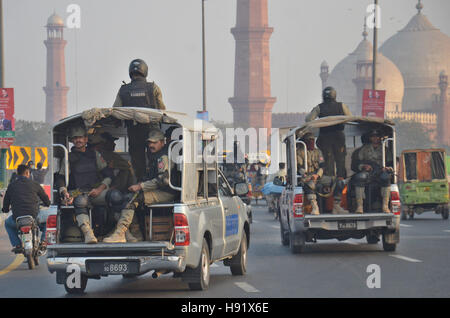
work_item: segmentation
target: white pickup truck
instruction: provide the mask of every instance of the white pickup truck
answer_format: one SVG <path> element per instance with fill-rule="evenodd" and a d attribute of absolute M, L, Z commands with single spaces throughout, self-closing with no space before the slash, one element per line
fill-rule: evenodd
<path fill-rule="evenodd" d="M 287 185 L 280 198 L 280 219 L 281 241 L 284 246 L 289 245 L 293 253 L 299 253 L 304 252 L 305 242 L 316 242 L 321 239 L 333 239 L 344 240 L 352 238 L 360 239 L 366 237 L 369 244 L 375 244 L 379 242 L 381 235 L 384 251 L 394 251 L 399 240 L 399 230 L 401 207 L 399 192 L 396 182 L 396 157 L 387 158 L 387 147 L 391 147 L 390 153 L 396 154 L 394 122 L 377 118 L 346 116 L 331 116 L 312 121 L 292 130 L 285 139 L 288 176 Z M 391 213 L 382 212 L 379 200 L 379 187 L 375 184 L 368 185 L 365 190 L 367 194 L 364 204 L 365 208 L 363 214 L 354 213 L 355 209 L 355 198 L 351 178 L 347 179 L 347 184 L 342 193 L 344 206 L 351 213 L 345 214 L 331 214 L 330 202 L 334 195 L 317 195 L 319 201 L 320 215 L 310 215 L 311 208 L 305 194 L 301 176 L 298 170 L 296 152 L 299 147 L 304 147 L 306 153 L 306 145 L 301 139 L 307 132 L 317 136 L 320 128 L 338 125 L 344 125 L 345 130 L 347 154 L 346 163 L 347 172 L 350 172 L 350 164 L 353 152 L 361 146 L 364 138 L 360 138 L 370 130 L 375 128 L 384 131 L 388 137 L 383 140 L 383 167 L 387 161 L 393 162 L 393 173 L 389 206 Z"/>
<path fill-rule="evenodd" d="M 213 262 L 222 261 L 230 267 L 232 275 L 245 275 L 247 266 L 247 251 L 250 240 L 250 226 L 245 205 L 238 196 L 247 194 L 247 184 L 237 184 L 232 189 L 218 167 L 217 151 L 207 152 L 216 147 L 218 130 L 208 122 L 191 119 L 186 114 L 144 108 L 123 107 L 94 109 L 62 120 L 53 129 L 53 141 L 54 173 L 60 171 L 58 167 L 65 166 L 65 171 L 69 171 L 68 162 L 69 143 L 67 133 L 71 126 L 82 124 L 88 129 L 101 128 L 119 139 L 116 144 L 119 154 L 129 160 L 127 145 L 128 139 L 125 121 L 133 120 L 143 124 L 156 125 L 164 132 L 174 126 L 179 129 L 179 138 L 171 140 L 169 146 L 169 159 L 176 163 L 170 174 L 170 187 L 178 193 L 175 202 L 153 205 L 145 207 L 145 240 L 137 243 L 102 243 L 100 239 L 108 234 L 96 228 L 96 232 L 99 239 L 99 244 L 86 244 L 74 221 L 74 207 L 60 204 L 57 213 L 50 216 L 47 223 L 48 255 L 47 262 L 49 271 L 56 274 L 56 282 L 64 285 L 68 293 L 84 293 L 88 279 L 97 279 L 111 275 L 121 275 L 131 277 L 153 271 L 153 277 L 157 279 L 161 274 L 174 273 L 174 277 L 181 277 L 192 290 L 203 290 L 208 288 L 210 279 L 210 266 Z M 81 277 L 81 285 L 67 284 L 73 267 L 79 270 Z M 67 185 L 69 175 L 64 175 Z"/>

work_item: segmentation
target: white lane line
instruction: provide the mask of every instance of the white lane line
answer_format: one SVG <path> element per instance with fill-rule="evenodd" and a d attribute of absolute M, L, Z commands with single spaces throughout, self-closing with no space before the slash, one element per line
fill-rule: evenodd
<path fill-rule="evenodd" d="M 271 225 L 271 228 L 278 229 L 279 229 L 279 226 L 275 225 Z"/>
<path fill-rule="evenodd" d="M 404 227 L 407 228 L 414 227 L 412 225 L 402 224 L 400 222 L 400 227 Z"/>
<path fill-rule="evenodd" d="M 389 254 L 389 256 L 404 260 L 410 262 L 418 263 L 423 261 L 416 259 L 415 259 L 400 255 L 391 254 L 390 256 Z"/>
<path fill-rule="evenodd" d="M 254 287 L 247 283 L 243 282 L 236 282 L 235 285 L 243 290 L 248 293 L 259 293 L 260 291 Z"/>
<path fill-rule="evenodd" d="M 444 232 L 450 233 L 450 230 L 444 230 Z"/>

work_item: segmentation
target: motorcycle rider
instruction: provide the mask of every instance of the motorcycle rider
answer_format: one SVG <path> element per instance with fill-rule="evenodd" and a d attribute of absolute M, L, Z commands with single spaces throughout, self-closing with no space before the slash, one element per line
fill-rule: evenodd
<path fill-rule="evenodd" d="M 355 213 L 364 213 L 363 202 L 365 195 L 365 186 L 371 183 L 376 183 L 381 186 L 382 207 L 382 211 L 386 213 L 390 212 L 389 206 L 391 179 L 393 170 L 392 165 L 392 160 L 386 161 L 386 167 L 381 166 L 383 162 L 382 157 L 383 154 L 381 141 L 384 136 L 380 130 L 374 129 L 368 135 L 370 143 L 364 145 L 354 152 L 358 151 L 356 161 L 352 165 L 356 167 L 358 172 L 352 177 L 352 181 L 355 185 L 355 193 L 357 206 Z M 392 158 L 392 154 L 389 148 L 386 149 L 386 158 L 390 159 Z"/>
<path fill-rule="evenodd" d="M 333 126 L 321 128 L 317 141 L 317 145 L 322 152 L 325 160 L 324 174 L 328 176 L 336 176 L 341 180 L 346 178 L 345 158 L 346 152 L 344 129 L 344 125 L 337 125 Z M 324 102 L 316 106 L 306 118 L 305 121 L 308 122 L 318 118 L 341 115 L 348 116 L 352 116 L 352 115 L 347 106 L 343 103 L 336 101 L 337 92 L 333 87 L 326 87 L 323 91 L 322 96 Z M 336 166 L 336 174 L 335 171 L 335 164 Z"/>
<path fill-rule="evenodd" d="M 168 155 L 168 150 L 165 146 L 165 136 L 160 130 L 154 129 L 150 131 L 147 139 L 150 156 L 149 161 L 149 172 L 145 181 L 134 185 L 130 186 L 128 190 L 139 194 L 134 202 L 127 204 L 122 210 L 120 218 L 117 224 L 116 229 L 113 234 L 104 239 L 103 242 L 112 243 L 119 243 L 126 242 L 125 234 L 127 230 L 132 222 L 135 211 L 138 206 L 149 205 L 156 203 L 163 203 L 172 202 L 175 198 L 176 191 L 169 187 L 169 169 L 172 169 L 173 163 L 169 162 Z"/>
<path fill-rule="evenodd" d="M 12 215 L 5 220 L 5 226 L 11 243 L 13 247 L 12 252 L 17 253 L 21 252 L 21 243 L 18 234 L 16 222 L 16 218 L 22 216 L 31 215 L 35 220 L 39 212 L 39 198 L 47 208 L 51 203 L 49 198 L 42 187 L 35 181 L 31 180 L 31 170 L 29 166 L 23 165 L 19 165 L 17 172 L 18 178 L 8 186 L 4 198 L 2 212 L 8 213 L 11 206 Z M 45 246 L 45 224 L 39 224 L 41 232 L 41 249 Z"/>
<path fill-rule="evenodd" d="M 147 82 L 148 68 L 147 64 L 142 59 L 134 59 L 129 66 L 129 75 L 131 79 L 131 83 L 122 85 L 118 93 L 115 101 L 112 107 L 142 107 L 162 110 L 166 109 L 162 99 L 162 94 L 160 88 L 153 82 Z M 136 124 L 131 121 L 127 122 L 127 128 L 129 140 L 129 151 L 133 168 L 136 176 L 140 181 L 146 176 L 146 171 L 145 142 L 150 130 L 149 124 Z"/>
<path fill-rule="evenodd" d="M 85 243 L 92 244 L 97 243 L 97 239 L 94 234 L 92 229 L 88 212 L 89 206 L 97 206 L 106 207 L 106 194 L 114 176 L 112 170 L 108 165 L 99 152 L 87 146 L 88 140 L 86 129 L 80 126 L 71 128 L 70 141 L 74 144 L 69 155 L 69 184 L 65 185 L 63 179 L 59 179 L 55 181 L 62 197 L 66 205 L 74 204 L 76 219 L 77 223 L 84 235 L 85 239 Z"/>

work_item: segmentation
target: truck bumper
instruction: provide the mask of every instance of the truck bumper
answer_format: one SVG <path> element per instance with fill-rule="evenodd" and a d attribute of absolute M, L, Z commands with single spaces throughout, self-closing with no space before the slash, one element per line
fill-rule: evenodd
<path fill-rule="evenodd" d="M 185 269 L 185 259 L 183 256 L 167 255 L 162 256 L 145 256 L 123 257 L 51 257 L 47 258 L 47 265 L 50 273 L 59 272 L 66 272 L 69 265 L 78 265 L 81 273 L 89 275 L 86 265 L 88 261 L 109 261 L 113 260 L 118 261 L 134 261 L 138 261 L 140 265 L 138 274 L 142 274 L 152 270 L 162 270 L 178 272 L 183 272 Z"/>

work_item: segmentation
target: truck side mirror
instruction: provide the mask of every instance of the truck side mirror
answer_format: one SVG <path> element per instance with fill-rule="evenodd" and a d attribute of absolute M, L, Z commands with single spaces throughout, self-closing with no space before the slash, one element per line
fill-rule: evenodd
<path fill-rule="evenodd" d="M 248 186 L 246 183 L 236 183 L 234 189 L 235 194 L 238 196 L 242 196 L 246 195 L 249 191 Z"/>

